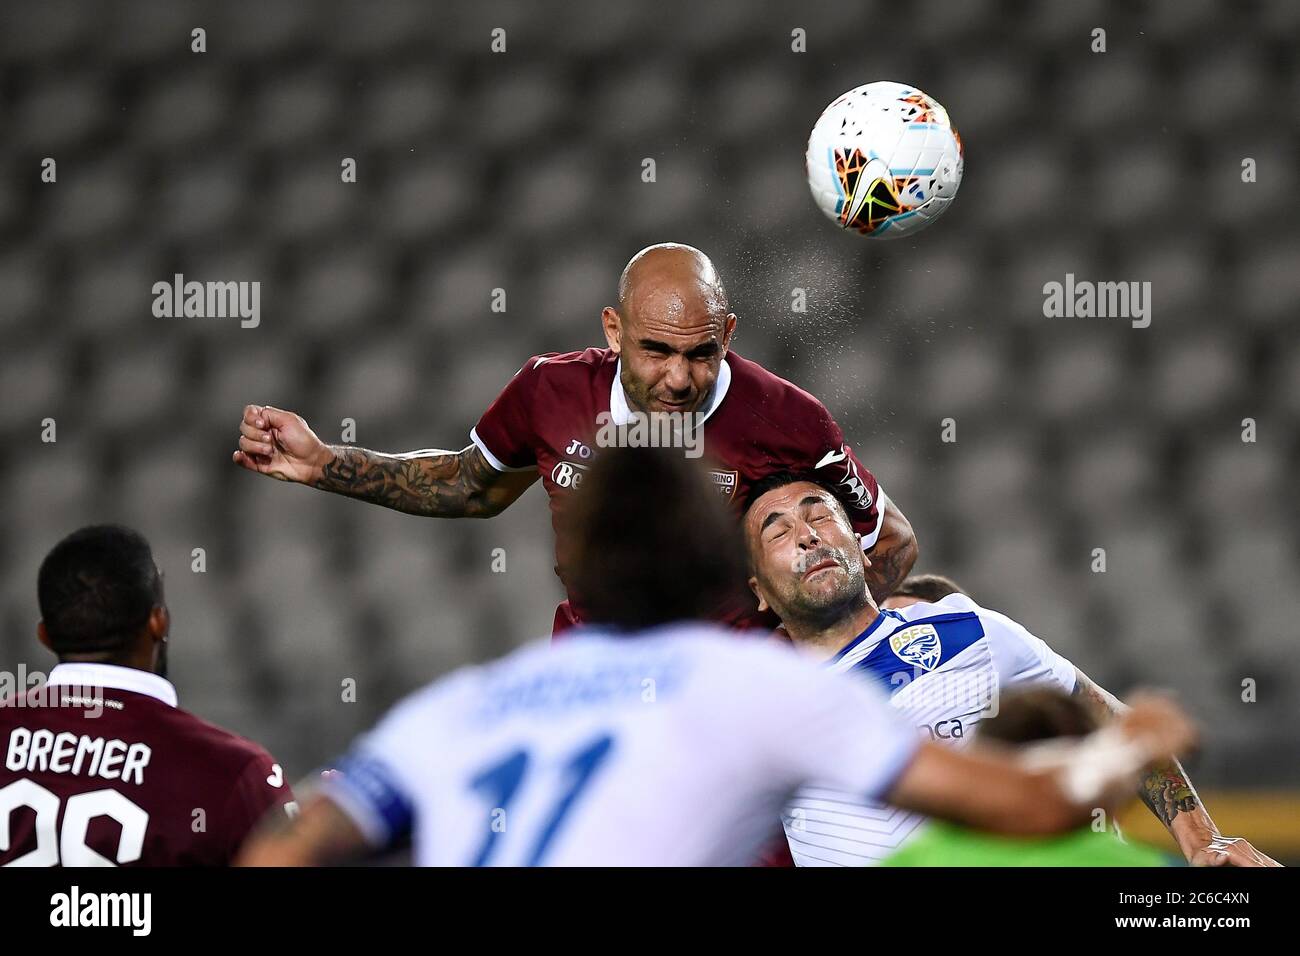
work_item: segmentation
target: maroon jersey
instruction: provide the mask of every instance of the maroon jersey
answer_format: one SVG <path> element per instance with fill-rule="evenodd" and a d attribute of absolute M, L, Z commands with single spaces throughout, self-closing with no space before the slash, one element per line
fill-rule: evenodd
<path fill-rule="evenodd" d="M 0 703 L 0 866 L 104 865 L 191 866 L 228 865 L 251 829 L 268 810 L 289 804 L 294 798 L 280 766 L 262 748 L 176 707 L 173 685 L 156 675 L 130 668 L 98 664 L 62 664 L 53 669 L 46 685 Z"/>
<path fill-rule="evenodd" d="M 826 407 L 809 393 L 732 351 L 723 359 L 713 396 L 701 412 L 704 417 L 703 456 L 719 492 L 741 509 L 753 484 L 770 475 L 782 471 L 817 474 L 836 485 L 865 550 L 871 549 L 879 535 L 884 506 L 876 479 L 857 459 Z M 631 414 L 618 377 L 619 357 L 609 349 L 590 348 L 580 352 L 550 353 L 530 359 L 506 386 L 471 432 L 471 439 L 493 466 L 502 471 L 538 471 L 549 497 L 556 537 L 557 573 L 563 582 L 568 544 L 560 517 L 568 491 L 578 486 L 598 447 L 595 441 L 602 412 L 615 426 L 629 422 Z M 556 611 L 555 633 L 583 619 L 582 608 L 570 589 L 569 599 Z M 753 626 L 761 621 L 755 610 L 730 621 L 740 626 Z"/>

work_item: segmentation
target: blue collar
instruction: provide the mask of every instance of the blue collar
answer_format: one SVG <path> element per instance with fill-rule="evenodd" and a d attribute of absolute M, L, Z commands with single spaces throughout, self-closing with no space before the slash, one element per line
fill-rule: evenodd
<path fill-rule="evenodd" d="M 866 640 L 880 627 L 887 617 L 896 619 L 900 621 L 904 619 L 896 612 L 884 609 L 880 609 L 876 617 L 869 626 L 843 648 L 827 662 L 827 666 L 835 664 L 856 647 Z"/>

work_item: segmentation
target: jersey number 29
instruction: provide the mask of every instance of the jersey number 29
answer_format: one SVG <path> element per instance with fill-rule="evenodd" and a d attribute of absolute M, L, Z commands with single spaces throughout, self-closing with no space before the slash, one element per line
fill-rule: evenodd
<path fill-rule="evenodd" d="M 149 819 L 148 813 L 119 792 L 111 789 L 96 790 L 69 796 L 64 807 L 62 827 L 56 835 L 60 801 L 56 794 L 29 779 L 19 779 L 0 789 L 0 852 L 8 851 L 11 843 L 10 816 L 18 807 L 29 807 L 35 811 L 36 848 L 9 862 L 8 866 L 86 866 L 114 866 L 140 859 Z M 115 860 L 110 860 L 86 845 L 85 841 L 90 821 L 99 816 L 109 817 L 122 827 Z"/>

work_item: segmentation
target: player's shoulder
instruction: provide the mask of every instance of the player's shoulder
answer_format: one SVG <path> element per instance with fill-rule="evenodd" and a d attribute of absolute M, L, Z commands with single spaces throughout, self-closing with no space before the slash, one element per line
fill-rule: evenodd
<path fill-rule="evenodd" d="M 723 403 L 723 428 L 732 430 L 750 446 L 762 449 L 762 462 L 751 462 L 756 477 L 775 470 L 810 471 L 841 464 L 839 472 L 844 472 L 848 455 L 841 430 L 824 404 L 809 392 L 759 365 L 732 352 L 726 357 L 732 373 L 727 396 Z"/>
<path fill-rule="evenodd" d="M 709 687 L 714 696 L 730 697 L 733 689 L 753 688 L 770 675 L 774 684 L 791 669 L 819 670 L 776 639 L 766 640 L 706 622 L 676 622 L 628 635 L 587 623 L 571 631 L 558 641 L 540 638 L 494 661 L 462 668 L 410 694 L 393 708 L 386 722 L 395 733 L 408 726 L 471 724 L 514 711 L 524 702 L 541 708 L 550 699 L 565 699 L 574 694 L 604 694 L 624 685 L 640 696 L 644 679 L 653 678 L 658 694 L 672 696 L 691 687 Z"/>
<path fill-rule="evenodd" d="M 897 620 L 896 633 L 916 633 L 912 629 L 928 626 L 940 635 L 968 644 L 980 641 L 997 641 L 1005 639 L 1008 630 L 1001 616 L 981 606 L 966 595 L 954 593 L 934 602 L 920 602 L 886 612 Z"/>
<path fill-rule="evenodd" d="M 894 611 L 907 625 L 931 623 L 938 624 L 964 620 L 977 622 L 985 638 L 994 643 L 1016 642 L 1023 643 L 1029 635 L 1024 627 L 1003 613 L 981 605 L 965 594 L 953 593 L 933 603 L 919 602 Z"/>
<path fill-rule="evenodd" d="M 781 424 L 789 422 L 804 422 L 810 418 L 829 419 L 829 414 L 822 402 L 808 391 L 755 362 L 729 351 L 726 360 L 731 370 L 730 391 L 755 413 Z"/>
<path fill-rule="evenodd" d="M 918 602 L 892 612 L 908 623 L 921 623 L 937 620 L 970 619 L 978 620 L 985 625 L 992 625 L 999 629 L 1009 626 L 1019 627 L 1005 615 L 979 604 L 966 594 L 952 593 L 935 602 Z"/>
<path fill-rule="evenodd" d="M 797 672 L 819 673 L 820 669 L 809 659 L 795 651 L 790 644 L 764 632 L 733 630 L 710 622 L 677 622 L 655 628 L 636 640 L 649 652 L 676 655 L 689 663 L 691 671 L 708 674 L 711 686 L 725 687 L 732 682 L 752 689 L 756 682 L 765 676 L 769 676 L 779 683 Z"/>
<path fill-rule="evenodd" d="M 179 707 L 168 707 L 163 713 L 167 714 L 170 732 L 182 742 L 188 751 L 208 764 L 220 767 L 233 774 L 255 762 L 259 765 L 274 763 L 274 758 L 262 745 Z"/>
<path fill-rule="evenodd" d="M 707 621 L 681 621 L 659 625 L 631 633 L 595 624 L 584 624 L 569 632 L 559 641 L 549 642 L 544 639 L 522 647 L 506 657 L 479 669 L 482 681 L 492 683 L 510 682 L 520 677 L 554 670 L 599 673 L 628 669 L 649 671 L 666 669 L 678 673 L 696 669 L 702 663 L 715 661 L 721 664 L 746 657 L 753 646 L 762 642 L 738 637 L 738 632 Z"/>
<path fill-rule="evenodd" d="M 894 613 L 907 622 L 915 622 L 931 618 L 957 614 L 978 616 L 988 612 L 965 594 L 954 593 L 934 602 L 919 602 L 897 609 L 892 609 Z"/>
<path fill-rule="evenodd" d="M 804 664 L 815 671 L 816 667 L 774 637 L 762 637 L 751 631 L 739 631 L 706 621 L 678 621 L 662 624 L 630 635 L 607 631 L 599 626 L 584 626 L 548 651 L 538 650 L 517 652 L 525 662 L 531 654 L 545 655 L 540 660 L 558 660 L 566 655 L 576 662 L 600 665 L 617 660 L 630 663 L 639 672 L 658 670 L 685 680 L 694 675 L 709 675 L 707 680 L 727 681 L 719 675 L 782 670 L 791 666 L 798 668 Z"/>
<path fill-rule="evenodd" d="M 520 374 L 527 374 L 541 381 L 558 380 L 568 382 L 594 378 L 613 368 L 617 361 L 617 357 L 610 348 L 592 347 L 577 351 L 543 353 L 530 357 L 520 369 Z"/>

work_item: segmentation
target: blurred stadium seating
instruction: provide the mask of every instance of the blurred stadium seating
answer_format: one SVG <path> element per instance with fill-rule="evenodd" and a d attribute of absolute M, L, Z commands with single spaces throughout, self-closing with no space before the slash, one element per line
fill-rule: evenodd
<path fill-rule="evenodd" d="M 529 355 L 599 343 L 598 314 L 630 254 L 656 240 L 690 241 L 715 257 L 741 321 L 734 347 L 819 394 L 915 526 L 927 569 L 950 573 L 985 603 L 1013 614 L 1117 693 L 1150 682 L 1181 691 L 1209 729 L 1196 779 L 1212 789 L 1300 786 L 1300 527 L 1296 476 L 1300 462 L 1300 234 L 1295 231 L 1300 5 L 1284 0 L 1225 6 L 1208 0 L 1129 3 L 779 4 L 433 3 L 160 2 L 6 3 L 0 13 L 0 421 L 5 502 L 0 523 L 0 662 L 46 663 L 33 641 L 35 566 L 58 537 L 87 520 L 121 520 L 153 540 L 174 606 L 173 673 L 189 708 L 264 741 L 297 774 L 328 758 L 402 692 L 445 670 L 547 632 L 556 599 L 547 509 L 539 488 L 493 522 L 429 522 L 253 477 L 229 463 L 243 404 L 254 400 L 300 411 L 328 441 L 353 417 L 360 445 L 387 450 L 458 446 L 498 389 Z M 886 77 L 916 84 L 946 104 L 968 148 L 962 194 L 941 223 L 915 240 L 878 244 L 835 233 L 805 194 L 802 144 L 821 107 L 846 88 Z M 1140 331 L 1121 320 L 1043 318 L 1042 284 L 1064 276 L 1153 282 L 1153 325 Z M 152 317 L 150 286 L 175 274 L 262 282 L 262 323 Z M 37 181 L 44 156 L 58 159 L 58 185 Z M 508 53 L 489 53 L 489 30 L 507 28 Z M 1108 29 L 1108 53 L 1088 52 L 1092 27 Z M 358 183 L 340 183 L 341 158 L 357 158 Z M 190 29 L 206 28 L 208 53 L 189 52 Z M 790 53 L 792 28 L 808 30 L 808 53 Z M 44 417 L 57 420 L 57 444 L 37 440 Z M 1245 156 L 1258 161 L 1259 183 L 1240 182 Z M 807 314 L 790 312 L 793 288 L 808 290 Z M 357 680 L 357 703 L 339 704 L 343 679 Z M 1258 419 L 1259 441 L 1241 442 L 1244 417 Z M 640 181 L 642 158 L 657 160 L 657 183 Z M 1092 549 L 1106 549 L 1107 573 L 1091 573 Z M 957 420 L 957 443 L 938 440 L 946 417 Z M 492 549 L 505 548 L 507 572 L 491 573 Z M 495 287 L 508 294 L 504 315 L 488 308 Z M 1240 701 L 1245 678 L 1257 680 L 1257 703 Z M 206 573 L 191 573 L 192 549 L 205 549 Z"/>

